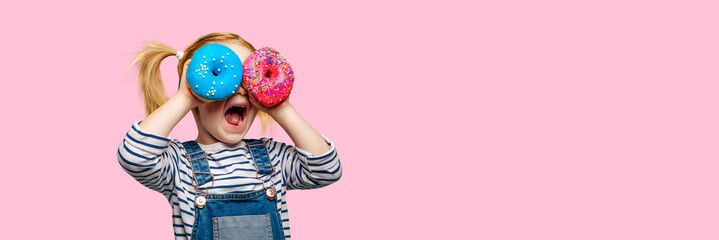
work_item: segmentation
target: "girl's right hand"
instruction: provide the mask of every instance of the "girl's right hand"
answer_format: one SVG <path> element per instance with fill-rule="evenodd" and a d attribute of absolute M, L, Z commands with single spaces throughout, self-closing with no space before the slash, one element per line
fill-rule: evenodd
<path fill-rule="evenodd" d="M 189 100 L 190 100 L 191 104 L 191 108 L 189 109 L 193 109 L 198 106 L 198 104 L 202 102 L 190 91 L 192 91 L 188 86 L 186 77 L 187 69 L 190 63 L 190 59 L 189 59 L 185 62 L 182 73 L 180 86 L 177 93 L 181 94 Z"/>

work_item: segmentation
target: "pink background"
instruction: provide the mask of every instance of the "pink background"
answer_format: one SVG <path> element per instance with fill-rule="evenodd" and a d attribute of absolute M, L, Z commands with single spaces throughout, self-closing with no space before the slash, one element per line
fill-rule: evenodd
<path fill-rule="evenodd" d="M 297 80 L 291 101 L 305 119 L 336 142 L 344 170 L 342 180 L 324 189 L 288 193 L 293 238 L 301 239 L 719 239 L 718 151 L 719 47 L 717 4 L 709 1 L 496 1 L 501 3 L 440 1 L 436 3 L 365 1 L 348 3 L 296 1 L 273 5 L 229 2 L 200 5 L 200 1 L 182 2 L 121 1 L 114 3 L 63 1 L 31 2 L 11 1 L 0 10 L 2 24 L 3 132 L 2 195 L 4 239 L 44 239 L 75 235 L 77 239 L 172 239 L 171 209 L 163 197 L 134 181 L 117 163 L 116 149 L 132 122 L 144 118 L 134 74 L 124 78 L 125 71 L 143 41 L 156 40 L 181 50 L 203 34 L 218 31 L 236 32 L 258 47 L 273 46 L 286 56 L 296 71 Z M 177 59 L 170 57 L 162 63 L 163 75 L 170 93 L 175 93 Z M 197 136 L 190 114 L 173 130 L 171 137 L 186 140 Z M 290 141 L 282 129 L 272 134 L 277 140 Z M 248 137 L 259 137 L 258 123 Z"/>

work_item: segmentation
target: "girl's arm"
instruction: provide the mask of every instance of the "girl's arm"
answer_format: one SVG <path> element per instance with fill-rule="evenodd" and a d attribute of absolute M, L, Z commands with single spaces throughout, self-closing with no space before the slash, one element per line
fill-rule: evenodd
<path fill-rule="evenodd" d="M 118 149 L 117 155 L 119 163 L 123 169 L 140 183 L 146 187 L 161 193 L 169 198 L 174 186 L 174 173 L 177 168 L 181 154 L 181 147 L 179 143 L 168 138 L 145 131 L 135 122 L 125 136 Z"/>
<path fill-rule="evenodd" d="M 300 116 L 290 103 L 288 99 L 271 108 L 267 108 L 261 105 L 251 93 L 250 100 L 252 104 L 268 114 L 282 127 L 292 140 L 297 148 L 301 149 L 314 155 L 321 155 L 328 152 L 330 148 L 328 144 L 322 136 Z"/>
<path fill-rule="evenodd" d="M 146 187 L 159 192 L 169 198 L 174 185 L 174 175 L 183 151 L 181 145 L 167 137 L 172 129 L 188 111 L 196 105 L 198 100 L 194 99 L 184 81 L 178 92 L 171 97 L 142 121 L 134 124 L 125 136 L 118 149 L 118 162 L 126 172 Z M 185 71 L 188 65 L 189 60 L 185 63 Z M 183 73 L 182 79 L 186 79 Z"/>
<path fill-rule="evenodd" d="M 147 116 L 139 125 L 142 129 L 148 132 L 162 136 L 168 136 L 171 131 L 187 113 L 198 105 L 199 101 L 190 91 L 186 82 L 186 70 L 191 60 L 187 60 L 185 63 L 183 72 L 181 85 L 176 93 L 157 109 Z"/>
<path fill-rule="evenodd" d="M 288 189 L 309 189 L 322 187 L 338 181 L 342 174 L 342 168 L 336 150 L 332 141 L 323 137 L 303 119 L 291 105 L 287 99 L 273 108 L 266 108 L 258 103 L 254 96 L 250 96 L 250 101 L 257 107 L 266 112 L 277 121 L 288 134 L 296 146 L 291 146 L 278 142 L 271 141 L 269 147 L 268 146 L 272 159 L 279 158 L 283 176 Z"/>

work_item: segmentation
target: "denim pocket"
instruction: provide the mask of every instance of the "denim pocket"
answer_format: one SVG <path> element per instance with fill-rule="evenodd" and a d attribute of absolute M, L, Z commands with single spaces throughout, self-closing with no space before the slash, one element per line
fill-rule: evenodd
<path fill-rule="evenodd" d="M 213 238 L 216 240 L 243 239 L 272 239 L 272 232 L 270 215 L 243 215 L 241 216 L 234 216 L 218 217 L 212 218 L 213 234 Z"/>

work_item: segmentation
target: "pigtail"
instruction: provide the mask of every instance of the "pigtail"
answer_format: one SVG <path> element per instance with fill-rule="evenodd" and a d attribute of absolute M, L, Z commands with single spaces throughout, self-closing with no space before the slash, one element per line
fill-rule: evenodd
<path fill-rule="evenodd" d="M 144 98 L 145 108 L 148 115 L 165 103 L 168 99 L 165 87 L 160 74 L 160 63 L 165 58 L 177 54 L 177 50 L 159 42 L 146 42 L 143 50 L 138 53 L 131 65 L 131 67 L 138 66 L 138 80 L 139 90 Z"/>

